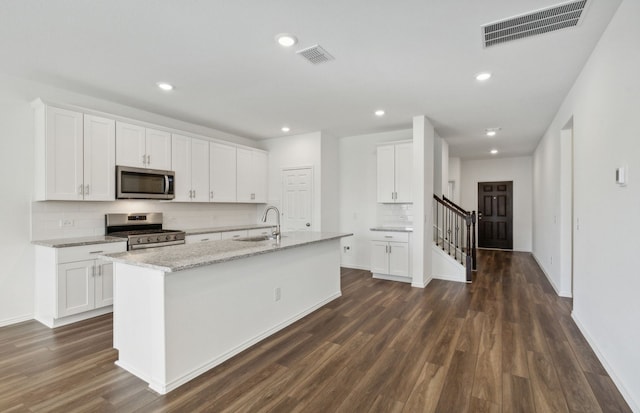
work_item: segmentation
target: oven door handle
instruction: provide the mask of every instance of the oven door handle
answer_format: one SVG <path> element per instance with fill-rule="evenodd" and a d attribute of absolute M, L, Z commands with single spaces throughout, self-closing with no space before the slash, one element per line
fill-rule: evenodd
<path fill-rule="evenodd" d="M 129 246 L 129 250 L 145 249 L 152 248 L 168 246 L 185 244 L 185 240 L 177 240 L 175 241 L 168 241 L 156 243 L 143 244 L 135 245 L 131 245 Z"/>

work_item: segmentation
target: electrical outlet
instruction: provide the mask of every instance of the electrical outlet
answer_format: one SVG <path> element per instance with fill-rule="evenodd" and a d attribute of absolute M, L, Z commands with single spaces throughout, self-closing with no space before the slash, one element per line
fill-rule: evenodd
<path fill-rule="evenodd" d="M 349 253 L 350 251 L 350 246 L 344 246 L 343 248 L 343 252 L 345 253 Z"/>
<path fill-rule="evenodd" d="M 281 289 L 280 287 L 276 287 L 274 291 L 274 300 L 276 301 L 280 301 L 281 297 Z"/>
<path fill-rule="evenodd" d="M 74 221 L 71 219 L 62 219 L 59 221 L 59 225 L 61 228 L 68 227 L 73 227 L 74 225 Z"/>

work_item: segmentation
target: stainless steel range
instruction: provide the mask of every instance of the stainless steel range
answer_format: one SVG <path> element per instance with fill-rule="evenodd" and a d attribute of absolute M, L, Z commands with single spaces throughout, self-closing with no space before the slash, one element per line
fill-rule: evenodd
<path fill-rule="evenodd" d="M 132 250 L 165 246 L 183 244 L 185 243 L 185 234 L 183 231 L 162 229 L 163 218 L 162 213 L 138 213 L 126 214 L 121 213 L 117 214 L 105 214 L 105 231 L 108 236 L 127 238 L 128 242 L 127 249 Z"/>

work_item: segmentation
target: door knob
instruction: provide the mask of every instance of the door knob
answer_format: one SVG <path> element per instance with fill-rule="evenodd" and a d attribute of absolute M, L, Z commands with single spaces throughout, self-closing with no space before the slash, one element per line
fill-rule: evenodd
<path fill-rule="evenodd" d="M 310 227 L 311 224 L 310 223 L 306 223 L 306 227 Z"/>

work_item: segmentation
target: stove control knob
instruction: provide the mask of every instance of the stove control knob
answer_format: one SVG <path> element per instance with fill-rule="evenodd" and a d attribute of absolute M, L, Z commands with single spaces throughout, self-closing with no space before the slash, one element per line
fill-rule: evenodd
<path fill-rule="evenodd" d="M 140 242 L 141 244 L 141 238 L 138 238 L 134 241 L 139 244 Z"/>
<path fill-rule="evenodd" d="M 169 240 L 174 240 L 176 239 L 175 235 L 167 235 L 166 239 Z"/>

